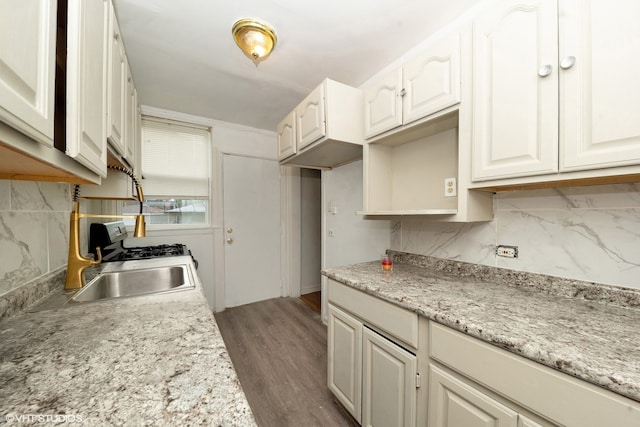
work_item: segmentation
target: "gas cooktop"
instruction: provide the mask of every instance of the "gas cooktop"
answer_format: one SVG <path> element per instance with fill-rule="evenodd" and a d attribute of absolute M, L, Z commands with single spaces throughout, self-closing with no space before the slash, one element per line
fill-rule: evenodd
<path fill-rule="evenodd" d="M 198 267 L 198 263 L 195 259 L 186 245 L 178 243 L 135 247 L 128 247 L 124 246 L 124 240 L 129 236 L 123 221 L 106 223 L 94 223 L 90 225 L 89 244 L 89 252 L 96 254 L 96 247 L 100 247 L 102 252 L 103 262 L 147 259 L 163 257 L 190 255 L 196 267 Z"/>

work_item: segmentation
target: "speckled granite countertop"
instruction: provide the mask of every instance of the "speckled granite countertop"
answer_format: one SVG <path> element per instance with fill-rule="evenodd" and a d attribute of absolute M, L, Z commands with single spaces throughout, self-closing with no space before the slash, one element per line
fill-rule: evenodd
<path fill-rule="evenodd" d="M 199 284 L 195 289 L 150 296 L 112 300 L 53 310 L 21 314 L 0 323 L 0 424 L 20 424 L 20 416 L 43 416 L 46 424 L 56 424 L 62 413 L 76 418 L 68 418 L 89 425 L 183 425 L 254 426 L 255 422 L 212 314 Z"/>
<path fill-rule="evenodd" d="M 530 359 L 636 400 L 640 400 L 640 292 L 580 282 L 432 258 L 394 252 L 393 272 L 382 272 L 379 261 L 322 270 L 324 275 L 355 288 L 413 311 L 430 319 Z"/>

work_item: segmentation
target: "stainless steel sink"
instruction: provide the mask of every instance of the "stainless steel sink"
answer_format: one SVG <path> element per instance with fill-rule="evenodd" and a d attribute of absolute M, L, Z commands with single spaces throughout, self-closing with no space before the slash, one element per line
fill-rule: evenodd
<path fill-rule="evenodd" d="M 70 303 L 76 302 L 81 303 L 113 298 L 128 297 L 162 293 L 195 288 L 195 284 L 186 265 L 174 265 L 168 266 L 109 272 L 104 272 L 98 275 L 70 299 Z"/>

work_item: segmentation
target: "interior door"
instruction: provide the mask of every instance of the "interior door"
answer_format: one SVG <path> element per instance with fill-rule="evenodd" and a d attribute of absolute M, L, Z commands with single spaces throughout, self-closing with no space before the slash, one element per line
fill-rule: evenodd
<path fill-rule="evenodd" d="M 232 307 L 281 296 L 280 240 L 281 236 L 280 215 L 280 178 L 278 161 L 231 155 L 223 155 L 223 203 L 225 250 L 225 307 Z"/>

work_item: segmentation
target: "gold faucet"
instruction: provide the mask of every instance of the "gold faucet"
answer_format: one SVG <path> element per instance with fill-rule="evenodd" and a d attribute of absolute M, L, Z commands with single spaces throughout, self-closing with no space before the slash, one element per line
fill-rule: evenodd
<path fill-rule="evenodd" d="M 134 237 L 144 237 L 146 234 L 146 226 L 142 212 L 138 215 L 108 215 L 86 214 L 79 212 L 79 203 L 76 199 L 73 204 L 73 208 L 70 217 L 70 228 L 67 272 L 64 290 L 74 290 L 82 288 L 85 284 L 84 270 L 92 266 L 102 263 L 102 255 L 99 247 L 96 247 L 97 259 L 84 257 L 80 252 L 79 224 L 81 218 L 135 218 Z M 137 197 L 142 206 L 144 199 L 141 187 L 136 185 Z"/>
<path fill-rule="evenodd" d="M 100 264 L 102 260 L 102 255 L 99 247 L 96 248 L 98 258 L 95 260 L 92 258 L 86 258 L 80 253 L 79 224 L 81 216 L 79 212 L 79 202 L 75 201 L 73 207 L 70 219 L 70 226 L 69 245 L 67 271 L 65 286 L 65 290 L 69 290 L 82 288 L 85 284 L 84 274 L 84 270 L 89 267 L 95 265 Z"/>

